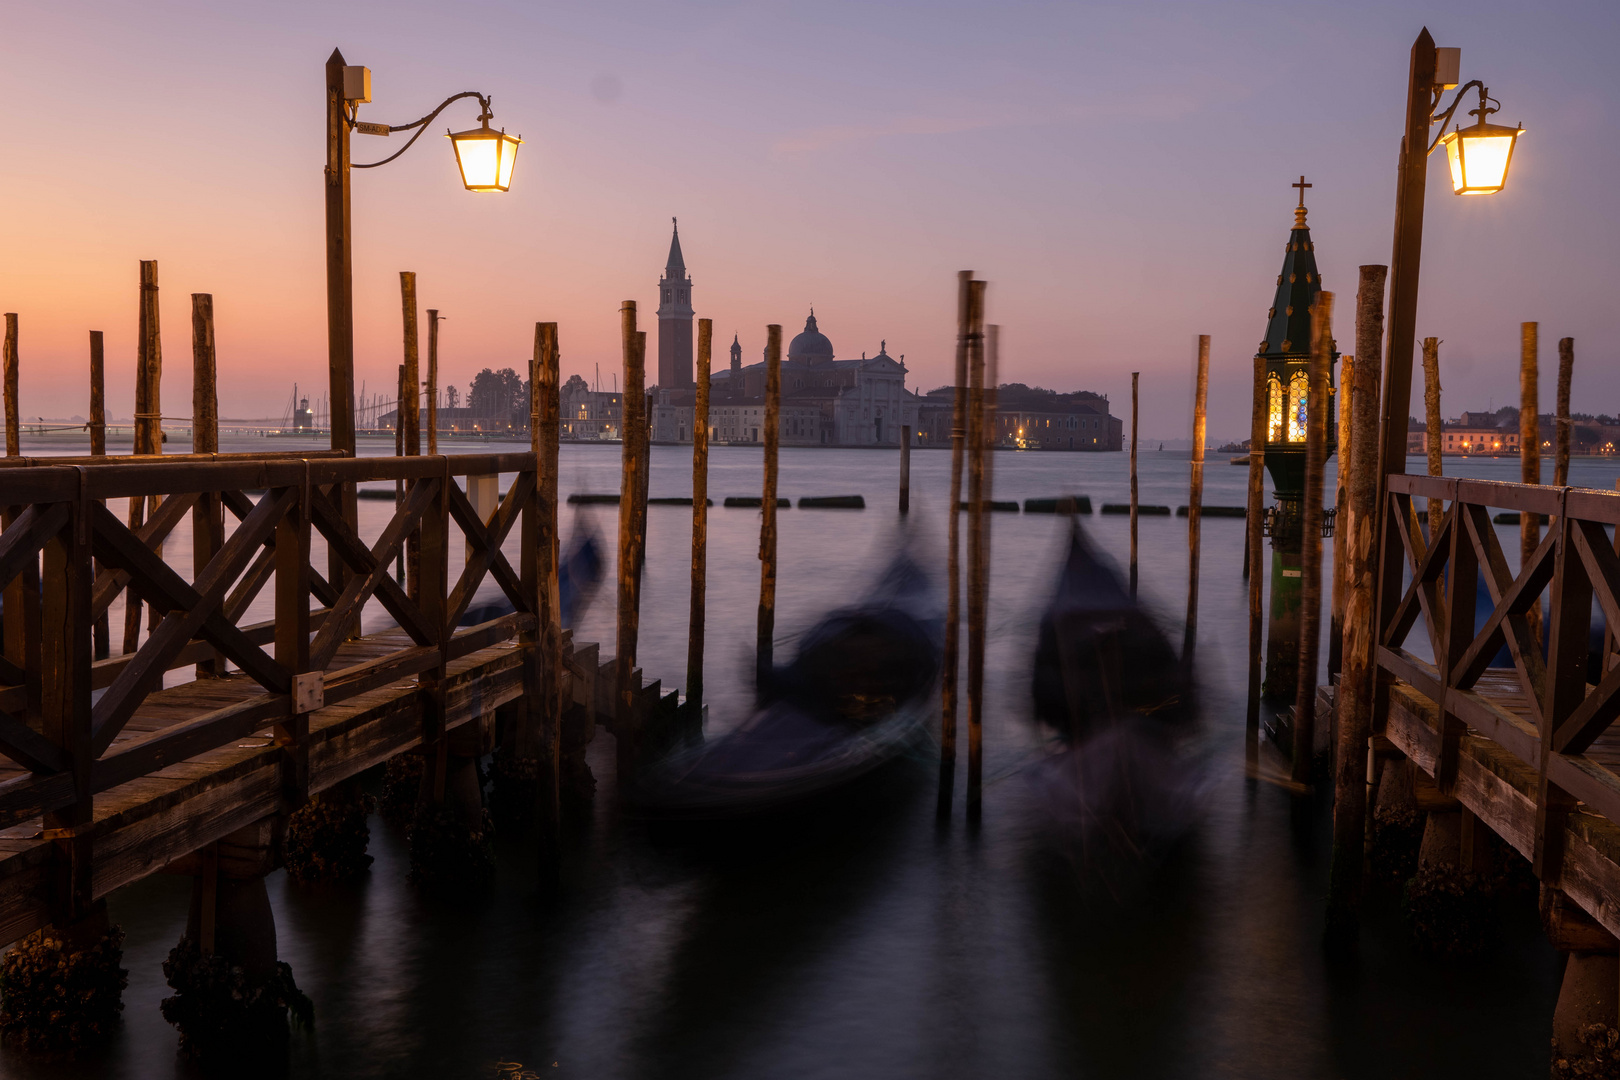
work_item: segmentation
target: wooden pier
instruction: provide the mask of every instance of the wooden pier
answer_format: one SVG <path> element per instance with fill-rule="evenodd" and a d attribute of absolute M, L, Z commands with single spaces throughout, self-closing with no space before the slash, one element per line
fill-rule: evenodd
<path fill-rule="evenodd" d="M 308 455 L 190 455 L 165 458 L 6 459 L 0 471 L 7 526 L 0 535 L 0 584 L 5 590 L 4 651 L 0 667 L 0 941 L 11 942 L 43 926 L 68 926 L 105 895 L 256 824 L 271 828 L 316 794 L 396 755 L 418 749 L 434 767 L 441 795 L 446 755 L 479 756 L 493 747 L 496 709 L 515 702 L 504 734 L 543 761 L 558 759 L 565 741 L 586 742 L 596 718 L 612 716 L 613 663 L 599 664 L 598 648 L 556 633 L 563 683 L 547 694 L 541 602 L 540 538 L 555 527 L 555 507 L 544 507 L 533 453 L 357 459 L 334 453 Z M 135 652 L 94 660 L 92 628 L 121 593 L 151 605 L 156 618 Z M 343 488 L 377 481 L 405 484 L 405 495 L 376 537 L 362 537 L 340 511 Z M 187 514 L 193 516 L 194 573 L 187 577 L 162 558 L 162 542 Z M 485 581 L 493 581 L 513 611 L 475 626 L 458 626 Z M 677 700 L 634 672 L 631 679 L 639 718 L 672 714 Z M 143 525 L 130 528 L 104 502 L 153 496 L 162 500 Z M 393 576 L 397 557 L 407 545 L 416 548 L 415 594 Z M 324 540 L 342 574 L 325 577 L 312 566 L 311 542 Z M 274 618 L 247 626 L 242 618 L 265 589 L 272 590 Z M 392 625 L 348 636 L 382 608 Z M 501 548 L 523 536 L 515 566 Z M 564 740 L 563 726 L 584 725 L 583 736 Z M 512 478 L 503 495 L 493 497 L 499 475 Z M 175 685 L 183 668 L 198 674 Z"/>
<path fill-rule="evenodd" d="M 1397 474 L 1388 477 L 1388 516 L 1409 526 L 1392 530 L 1401 538 L 1401 550 L 1383 552 L 1385 573 L 1410 573 L 1398 603 L 1381 612 L 1375 651 L 1380 680 L 1374 728 L 1448 796 L 1532 863 L 1544 893 L 1544 909 L 1568 909 L 1546 901 L 1554 889 L 1614 938 L 1620 938 L 1620 734 L 1611 727 L 1620 712 L 1620 666 L 1611 629 L 1620 625 L 1620 560 L 1609 531 L 1620 522 L 1620 494 L 1594 490 Z M 1509 570 L 1492 519 L 1497 509 L 1549 515 L 1553 525 L 1516 575 Z M 1438 535 L 1425 538 L 1415 516 L 1414 497 L 1445 502 Z M 1590 655 L 1590 624 L 1594 598 L 1611 630 L 1600 657 Z M 1528 614 L 1546 595 L 1545 659 Z M 1405 646 L 1421 624 L 1434 661 L 1424 660 Z M 1492 603 L 1489 612 L 1476 612 L 1476 581 L 1482 576 Z M 1505 644 L 1513 660 L 1512 668 L 1487 667 Z"/>

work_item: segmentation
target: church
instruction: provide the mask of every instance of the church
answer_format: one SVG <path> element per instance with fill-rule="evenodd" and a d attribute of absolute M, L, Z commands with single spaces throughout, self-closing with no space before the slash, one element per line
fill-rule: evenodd
<path fill-rule="evenodd" d="M 812 309 L 801 332 L 792 339 L 781 364 L 780 444 L 786 446 L 899 446 L 903 427 L 916 431 L 919 399 L 906 391 L 904 357 L 891 357 L 882 341 L 876 355 L 838 360 L 832 341 L 821 332 Z M 677 231 L 673 237 L 664 275 L 659 282 L 659 371 L 652 418 L 652 438 L 654 442 L 691 443 L 694 416 L 692 283 L 685 266 Z M 747 444 L 763 442 L 765 363 L 743 366 L 740 338 L 734 334 L 729 367 L 711 371 L 710 442 Z"/>

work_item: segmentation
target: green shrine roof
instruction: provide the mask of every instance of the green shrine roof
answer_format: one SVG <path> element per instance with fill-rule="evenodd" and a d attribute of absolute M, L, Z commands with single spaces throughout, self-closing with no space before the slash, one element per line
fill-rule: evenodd
<path fill-rule="evenodd" d="M 1268 314 L 1265 335 L 1258 352 L 1267 357 L 1309 357 L 1311 341 L 1311 320 L 1310 309 L 1322 287 L 1303 202 L 1305 184 L 1301 178 L 1300 204 L 1295 211 L 1295 221 L 1288 238 L 1281 272 L 1278 276 L 1273 305 Z"/>

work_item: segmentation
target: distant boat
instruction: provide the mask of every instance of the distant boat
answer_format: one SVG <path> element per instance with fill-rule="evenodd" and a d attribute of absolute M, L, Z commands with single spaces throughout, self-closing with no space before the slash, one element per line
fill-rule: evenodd
<path fill-rule="evenodd" d="M 653 768 L 644 785 L 641 803 L 648 810 L 667 815 L 714 818 L 751 816 L 782 810 L 837 789 L 890 762 L 926 738 L 927 723 L 935 716 L 934 695 L 944 631 L 931 581 L 903 554 L 892 564 L 864 604 L 830 613 L 802 637 L 792 663 L 774 670 L 758 709 L 739 727 L 695 749 L 679 752 Z"/>

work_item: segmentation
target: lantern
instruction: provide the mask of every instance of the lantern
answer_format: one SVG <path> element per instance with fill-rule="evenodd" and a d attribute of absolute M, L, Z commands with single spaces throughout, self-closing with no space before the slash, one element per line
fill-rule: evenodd
<path fill-rule="evenodd" d="M 446 133 L 452 142 L 464 185 L 469 191 L 509 191 L 515 156 L 522 139 L 490 128 L 486 112 L 481 127 L 458 133 Z"/>
<path fill-rule="evenodd" d="M 1447 151 L 1454 191 L 1458 195 L 1489 194 L 1502 190 L 1516 141 L 1523 129 L 1485 123 L 1482 115 L 1479 123 L 1469 127 L 1454 129 L 1442 138 Z"/>

